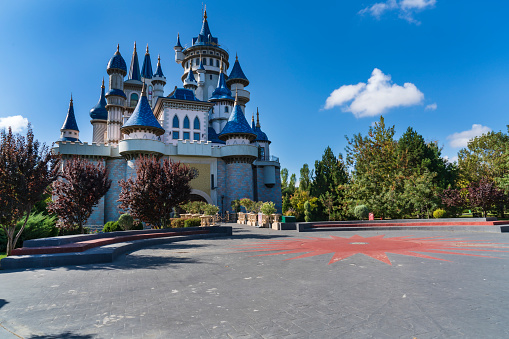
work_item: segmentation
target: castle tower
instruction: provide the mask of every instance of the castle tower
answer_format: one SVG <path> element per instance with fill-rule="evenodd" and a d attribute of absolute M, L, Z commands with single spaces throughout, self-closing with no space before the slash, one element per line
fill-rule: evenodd
<path fill-rule="evenodd" d="M 142 80 L 145 80 L 145 84 L 147 80 L 151 80 L 153 76 L 153 74 L 150 57 L 148 44 L 147 43 L 146 52 L 144 58 L 144 60 L 142 65 L 141 74 Z"/>
<path fill-rule="evenodd" d="M 239 102 L 245 114 L 245 106 L 250 100 L 250 92 L 244 89 L 249 85 L 249 81 L 245 75 L 242 69 L 238 60 L 238 56 L 236 56 L 236 60 L 233 66 L 227 81 L 227 85 L 230 87 L 231 91 L 237 91 L 238 95 Z"/>
<path fill-rule="evenodd" d="M 137 48 L 136 42 L 134 42 L 134 46 L 131 61 L 128 78 L 124 84 L 124 91 L 126 95 L 127 100 L 125 110 L 123 122 L 127 120 L 132 113 L 138 102 L 139 101 L 142 88 L 142 81 L 138 59 Z M 148 45 L 147 50 L 148 52 Z"/>
<path fill-rule="evenodd" d="M 192 90 L 194 94 L 198 86 L 197 81 L 196 82 L 192 69 L 192 65 L 189 70 L 186 78 L 184 81 L 184 88 Z"/>
<path fill-rule="evenodd" d="M 254 199 L 253 174 L 252 164 L 256 157 L 248 155 L 242 155 L 238 154 L 236 155 L 221 157 L 225 164 L 226 173 L 225 178 L 226 182 L 225 185 L 226 191 L 225 200 L 225 206 L 230 206 L 232 200 L 244 198 Z M 219 135 L 219 139 L 226 142 L 226 147 L 238 145 L 250 145 L 251 141 L 256 140 L 256 134 L 249 125 L 239 104 L 237 94 L 236 96 L 235 105 L 232 113 L 227 123 Z"/>
<path fill-rule="evenodd" d="M 205 9 L 201 29 L 197 37 L 192 38 L 191 46 L 183 48 L 180 43 L 180 38 L 178 34 L 177 44 L 174 48 L 175 52 L 175 59 L 177 63 L 181 64 L 184 70 L 181 80 L 184 82 L 187 77 L 190 69 L 197 69 L 200 64 L 200 58 L 205 70 L 202 77 L 203 83 L 196 92 L 197 98 L 202 101 L 208 101 L 218 82 L 220 72 L 220 67 L 227 70 L 229 66 L 228 60 L 229 56 L 228 52 L 220 46 L 218 38 L 212 36 L 207 19 L 207 12 Z"/>
<path fill-rule="evenodd" d="M 271 142 L 268 138 L 266 134 L 261 130 L 261 126 L 259 120 L 259 112 L 257 107 L 257 122 L 254 126 L 254 116 L 252 122 L 252 128 L 257 136 L 255 140 L 251 142 L 258 147 L 258 160 L 269 160 L 270 158 L 269 146 Z"/>
<path fill-rule="evenodd" d="M 180 64 L 183 60 L 184 59 L 184 55 L 182 52 L 183 49 L 180 41 L 180 37 L 178 33 L 177 40 L 177 42 L 175 46 L 174 45 L 175 55 L 175 61 Z"/>
<path fill-rule="evenodd" d="M 218 134 L 222 131 L 231 115 L 233 111 L 232 107 L 235 102 L 235 100 L 232 96 L 231 90 L 228 88 L 222 66 L 220 68 L 220 72 L 216 89 L 213 91 L 209 101 L 215 103 L 214 108 L 212 113 L 209 118 L 210 125 Z"/>
<path fill-rule="evenodd" d="M 152 81 L 153 87 L 154 85 L 154 90 L 152 104 L 151 106 L 153 107 L 158 97 L 163 97 L 164 95 L 164 87 L 166 83 L 166 78 L 163 73 L 162 70 L 160 61 L 160 57 L 158 54 L 158 61 L 157 65 L 156 72 L 153 76 Z"/>
<path fill-rule="evenodd" d="M 100 98 L 98 103 L 90 111 L 91 123 L 93 127 L 93 137 L 92 142 L 99 143 L 104 143 L 106 138 L 107 128 L 108 112 L 106 108 L 107 103 L 105 97 L 105 92 L 104 77 L 102 82 Z"/>
<path fill-rule="evenodd" d="M 79 131 L 74 112 L 72 94 L 71 97 L 68 112 L 62 128 L 60 129 L 61 133 L 60 139 L 57 141 L 65 141 L 80 142 L 79 137 Z"/>
<path fill-rule="evenodd" d="M 163 135 L 165 131 L 161 126 L 157 119 L 156 119 L 148 101 L 145 84 L 143 84 L 141 95 L 141 97 L 137 105 L 132 114 L 125 124 L 121 128 L 121 132 L 125 135 L 125 139 L 140 139 L 159 140 L 159 136 Z"/>
<path fill-rule="evenodd" d="M 107 129 L 107 143 L 116 144 L 121 138 L 120 128 L 122 125 L 122 116 L 124 109 L 126 98 L 124 91 L 124 78 L 127 73 L 126 64 L 119 51 L 119 47 L 117 44 L 117 50 L 114 55 L 110 60 L 107 67 L 107 72 L 109 76 L 109 90 L 105 95 L 107 102 L 106 109 L 108 110 Z"/>
<path fill-rule="evenodd" d="M 196 91 L 196 96 L 201 97 L 203 97 L 204 93 L 205 78 L 206 74 L 205 76 L 206 71 L 203 64 L 202 56 L 200 54 L 200 62 L 199 66 L 196 70 L 196 71 L 198 74 L 198 87 Z"/>

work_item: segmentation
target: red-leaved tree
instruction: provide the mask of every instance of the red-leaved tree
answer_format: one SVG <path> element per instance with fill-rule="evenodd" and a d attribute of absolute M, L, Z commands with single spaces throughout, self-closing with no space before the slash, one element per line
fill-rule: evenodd
<path fill-rule="evenodd" d="M 7 255 L 10 255 L 25 227 L 33 206 L 41 199 L 47 187 L 57 178 L 59 166 L 59 157 L 53 154 L 45 144 L 40 144 L 34 137 L 31 127 L 29 125 L 26 138 L 19 134 L 13 135 L 11 128 L 6 132 L 1 132 L 0 143 L 0 225 L 7 235 Z M 24 215 L 25 221 L 16 235 L 16 224 Z"/>
<path fill-rule="evenodd" d="M 173 208 L 188 200 L 191 190 L 189 182 L 198 175 L 188 166 L 179 162 L 174 162 L 168 159 L 160 161 L 154 157 L 150 157 L 142 156 L 135 161 L 136 177 L 119 181 L 121 188 L 121 192 L 118 200 L 120 203 L 119 207 L 123 210 L 128 212 L 135 218 L 147 223 L 156 228 L 166 227 L 170 219 L 170 214 L 173 210 Z"/>
<path fill-rule="evenodd" d="M 79 227 L 79 232 L 84 233 L 83 225 L 90 216 L 93 208 L 107 192 L 111 185 L 111 180 L 108 179 L 108 170 L 100 163 L 95 164 L 83 158 L 78 157 L 74 157 L 66 160 L 59 180 L 53 182 L 52 188 L 53 200 L 48 206 L 49 211 L 58 215 L 60 222 L 64 227 L 69 228 Z"/>
<path fill-rule="evenodd" d="M 470 187 L 468 187 L 468 199 L 472 207 L 477 207 L 482 209 L 484 217 L 487 217 L 487 212 L 496 208 L 500 208 L 508 202 L 508 198 L 504 191 L 498 188 L 493 181 L 483 178 L 479 182 L 475 183 L 471 183 Z"/>

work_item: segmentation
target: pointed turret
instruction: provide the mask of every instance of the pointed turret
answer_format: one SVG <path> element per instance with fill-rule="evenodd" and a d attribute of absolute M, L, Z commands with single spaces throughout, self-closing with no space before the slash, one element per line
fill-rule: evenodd
<path fill-rule="evenodd" d="M 180 38 L 179 33 L 177 37 L 177 42 L 175 46 L 174 45 L 175 55 L 175 61 L 178 63 L 182 63 L 182 62 L 184 58 L 183 50 L 182 46 L 180 42 Z"/>
<path fill-rule="evenodd" d="M 228 88 L 223 71 L 223 66 L 222 68 L 223 63 L 221 59 L 220 67 L 220 71 L 219 75 L 218 84 L 216 88 L 213 92 L 211 97 L 210 97 L 209 101 L 225 100 L 229 100 L 233 101 L 235 100 L 232 96 L 231 90 Z"/>
<path fill-rule="evenodd" d="M 249 81 L 245 75 L 242 69 L 238 60 L 238 56 L 236 54 L 236 59 L 229 76 L 227 82 L 228 86 L 232 86 L 231 85 L 236 83 L 240 83 L 245 87 L 249 86 Z"/>
<path fill-rule="evenodd" d="M 150 57 L 148 44 L 147 43 L 146 51 L 144 59 L 142 66 L 141 72 L 141 76 L 146 79 L 151 79 L 153 75 L 153 69 L 152 71 L 151 61 Z"/>
<path fill-rule="evenodd" d="M 157 136 L 164 134 L 165 130 L 161 126 L 157 119 L 155 117 L 148 101 L 146 91 L 145 84 L 143 84 L 140 101 L 138 101 L 137 105 L 132 114 L 126 123 L 121 127 L 121 132 L 128 135 L 135 132 L 140 131 L 146 133 L 151 133 Z"/>
<path fill-rule="evenodd" d="M 162 71 L 160 60 L 160 55 L 158 55 L 158 61 L 156 71 L 154 75 L 155 76 L 160 77 L 164 77 L 164 75 Z"/>
<path fill-rule="evenodd" d="M 184 81 L 184 88 L 189 89 L 195 90 L 198 86 L 198 85 L 193 73 L 192 66 L 190 66 L 186 79 Z"/>
<path fill-rule="evenodd" d="M 128 80 L 136 80 L 141 82 L 141 78 L 139 65 L 137 51 L 136 46 L 136 42 L 134 42 L 134 47 L 133 52 L 130 69 L 129 72 Z"/>
<path fill-rule="evenodd" d="M 119 44 L 117 44 L 117 49 L 114 55 L 109 61 L 107 67 L 107 73 L 110 75 L 115 72 L 118 72 L 122 74 L 122 76 L 125 76 L 127 72 L 126 64 L 125 61 L 121 55 L 119 51 Z"/>
<path fill-rule="evenodd" d="M 62 127 L 60 130 L 61 134 L 59 141 L 65 141 L 80 142 L 79 137 L 79 131 L 74 112 L 72 94 L 71 96 L 68 111 L 66 118 Z"/>
<path fill-rule="evenodd" d="M 225 126 L 221 132 L 218 136 L 220 140 L 226 141 L 227 145 L 229 144 L 227 141 L 233 138 L 240 139 L 245 139 L 249 142 L 256 138 L 256 134 L 250 126 L 246 119 L 241 107 L 238 102 L 237 94 L 236 93 L 235 103 L 232 114 L 230 116 Z"/>
<path fill-rule="evenodd" d="M 192 43 L 193 41 L 193 46 L 198 45 L 203 45 L 218 46 L 218 39 L 213 37 L 210 31 L 207 19 L 207 15 L 206 8 L 204 12 L 202 26 L 199 34 L 198 37 L 193 38 Z"/>
<path fill-rule="evenodd" d="M 253 119 L 253 129 L 257 137 L 256 138 L 253 142 L 260 142 L 271 143 L 268 138 L 266 134 L 261 130 L 261 126 L 259 120 L 259 115 L 258 106 L 257 109 L 257 121 L 255 126 L 254 123 L 254 116 Z"/>
<path fill-rule="evenodd" d="M 162 71 L 160 59 L 160 57 L 158 54 L 158 59 L 156 71 L 152 79 L 152 83 L 154 87 L 153 98 L 154 102 L 153 103 L 153 107 L 158 97 L 160 97 L 164 96 L 164 87 L 166 83 L 166 79 Z"/>
<path fill-rule="evenodd" d="M 179 48 L 182 49 L 182 45 L 181 45 L 179 33 L 178 32 L 177 38 L 177 42 L 175 46 L 174 47 L 175 49 Z"/>
<path fill-rule="evenodd" d="M 90 111 L 90 116 L 92 120 L 102 120 L 106 121 L 108 116 L 108 113 L 106 107 L 107 104 L 105 96 L 105 91 L 104 78 L 103 78 L 102 82 L 100 98 L 96 106 L 93 107 Z"/>

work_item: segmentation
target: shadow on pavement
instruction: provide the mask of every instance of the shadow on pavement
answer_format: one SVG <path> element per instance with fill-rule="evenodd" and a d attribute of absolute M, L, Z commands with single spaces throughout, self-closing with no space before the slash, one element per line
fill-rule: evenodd
<path fill-rule="evenodd" d="M 0 308 L 1 308 L 7 304 L 10 303 L 4 299 L 0 299 Z"/>
<path fill-rule="evenodd" d="M 64 333 L 53 335 L 36 335 L 28 337 L 27 339 L 77 339 L 91 339 L 97 337 L 94 335 L 85 335 L 75 334 L 71 332 L 64 332 Z"/>

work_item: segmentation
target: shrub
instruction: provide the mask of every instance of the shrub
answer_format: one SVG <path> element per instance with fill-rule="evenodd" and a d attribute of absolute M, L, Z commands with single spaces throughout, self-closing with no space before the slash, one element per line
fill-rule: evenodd
<path fill-rule="evenodd" d="M 219 211 L 219 207 L 214 205 L 208 204 L 204 207 L 204 214 L 207 215 L 211 216 L 216 215 Z"/>
<path fill-rule="evenodd" d="M 112 232 L 121 231 L 123 230 L 120 226 L 118 222 L 119 221 L 109 221 L 104 225 L 103 232 Z"/>
<path fill-rule="evenodd" d="M 296 212 L 293 208 L 289 208 L 284 214 L 286 216 L 296 216 Z"/>
<path fill-rule="evenodd" d="M 57 236 L 59 231 L 56 225 L 57 216 L 49 216 L 42 213 L 38 213 L 36 214 L 31 214 L 28 219 L 27 223 L 23 232 L 18 240 L 17 247 L 23 247 L 23 241 L 28 240 L 50 237 Z M 7 244 L 7 237 L 3 228 L 0 228 L 0 252 L 5 252 Z M 19 231 L 24 221 L 24 217 L 23 219 L 17 222 L 16 229 L 15 233 L 19 232 Z"/>
<path fill-rule="evenodd" d="M 201 219 L 199 218 L 192 218 L 184 221 L 184 227 L 193 227 L 200 226 L 201 224 Z"/>
<path fill-rule="evenodd" d="M 363 205 L 357 205 L 354 210 L 354 214 L 356 218 L 360 220 L 367 219 L 369 216 L 369 210 L 367 206 Z"/>
<path fill-rule="evenodd" d="M 311 220 L 311 204 L 307 200 L 304 204 L 304 208 L 305 220 L 306 222 L 310 222 Z"/>
<path fill-rule="evenodd" d="M 186 211 L 186 213 L 195 214 L 203 214 L 204 209 L 207 204 L 205 202 L 201 201 L 190 201 L 185 204 L 181 205 L 180 207 Z"/>
<path fill-rule="evenodd" d="M 171 220 L 171 227 L 174 228 L 181 228 L 185 227 L 184 221 L 186 220 L 180 218 L 176 218 Z"/>
<path fill-rule="evenodd" d="M 231 202 L 231 208 L 234 213 L 236 213 L 240 212 L 241 208 L 241 205 L 240 200 L 234 200 L 232 201 Z"/>
<path fill-rule="evenodd" d="M 444 209 L 438 209 L 433 212 L 433 217 L 439 219 L 439 218 L 443 218 L 445 216 L 446 212 Z"/>
<path fill-rule="evenodd" d="M 117 222 L 118 222 L 118 225 L 124 230 L 132 230 L 134 225 L 134 220 L 132 216 L 126 213 L 120 216 Z"/>
<path fill-rule="evenodd" d="M 262 204 L 261 209 L 260 209 L 263 214 L 268 215 L 274 214 L 276 211 L 275 205 L 274 202 L 270 201 Z"/>

